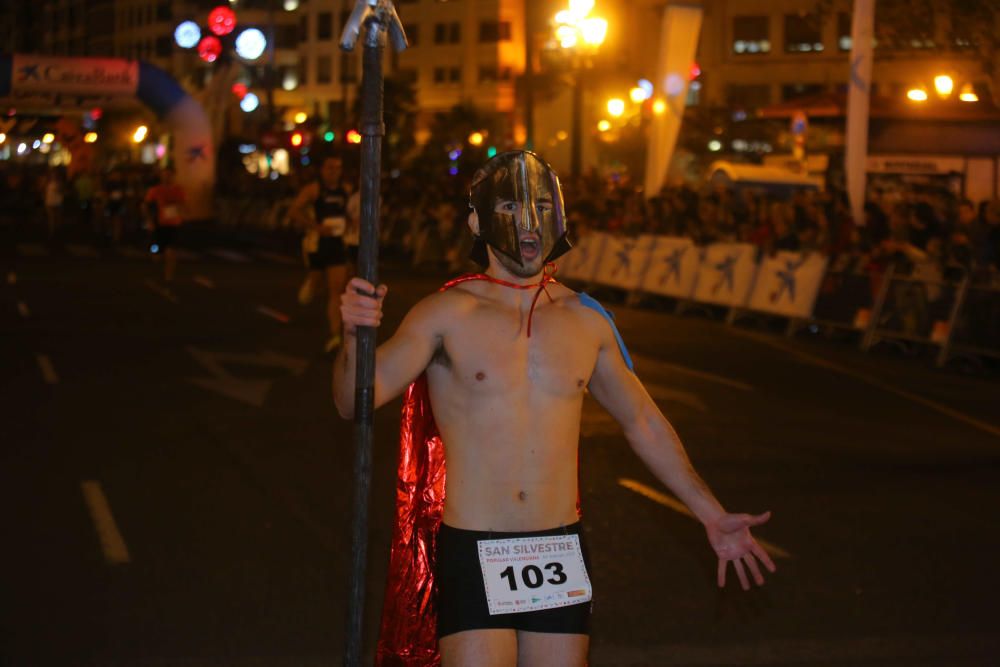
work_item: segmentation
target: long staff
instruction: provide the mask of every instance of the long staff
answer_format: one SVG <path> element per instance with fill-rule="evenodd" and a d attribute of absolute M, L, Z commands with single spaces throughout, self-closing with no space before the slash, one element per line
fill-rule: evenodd
<path fill-rule="evenodd" d="M 383 122 L 383 86 L 382 63 L 385 34 L 389 34 L 393 47 L 397 52 L 406 49 L 407 43 L 402 26 L 391 0 L 358 0 L 345 26 L 340 45 L 343 50 L 352 51 L 361 31 L 365 29 L 361 94 L 361 217 L 358 275 L 375 286 L 377 282 L 382 137 L 386 134 Z M 375 353 L 376 334 L 374 327 L 359 327 L 357 334 L 357 364 L 355 406 L 355 446 L 351 573 L 349 587 L 348 617 L 344 661 L 345 667 L 360 667 L 362 647 L 368 529 L 368 513 L 370 498 L 373 431 Z"/>

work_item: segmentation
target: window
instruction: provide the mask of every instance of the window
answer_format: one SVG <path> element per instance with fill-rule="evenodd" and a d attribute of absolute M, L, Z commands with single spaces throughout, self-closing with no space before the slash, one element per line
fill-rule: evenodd
<path fill-rule="evenodd" d="M 786 101 L 815 96 L 824 93 L 827 87 L 823 84 L 789 84 L 781 86 L 781 97 L 782 101 Z"/>
<path fill-rule="evenodd" d="M 293 50 L 298 48 L 299 40 L 299 26 L 295 25 L 279 25 L 274 27 L 275 33 L 275 48 L 280 49 L 286 49 Z"/>
<path fill-rule="evenodd" d="M 851 15 L 846 12 L 839 12 L 837 19 L 837 37 L 838 49 L 843 52 L 850 51 L 852 47 Z"/>
<path fill-rule="evenodd" d="M 332 80 L 332 68 L 331 57 L 327 55 L 322 55 L 317 57 L 316 64 L 316 80 L 318 84 L 329 84 Z"/>
<path fill-rule="evenodd" d="M 461 26 L 457 21 L 450 23 L 436 23 L 435 27 L 434 44 L 456 44 L 461 42 Z"/>
<path fill-rule="evenodd" d="M 322 41 L 330 40 L 332 38 L 333 28 L 333 16 L 331 12 L 321 12 L 317 14 L 317 40 Z"/>
<path fill-rule="evenodd" d="M 167 0 L 158 2 L 156 9 L 156 17 L 157 21 L 169 21 L 173 18 L 172 7 L 170 2 Z"/>
<path fill-rule="evenodd" d="M 726 86 L 726 101 L 729 106 L 746 109 L 749 108 L 757 108 L 770 104 L 770 86 L 766 84 L 758 85 L 738 85 L 732 84 Z"/>
<path fill-rule="evenodd" d="M 300 56 L 298 63 L 298 80 L 303 83 L 308 83 L 308 59 L 304 56 Z"/>
<path fill-rule="evenodd" d="M 820 29 L 819 18 L 816 14 L 785 14 L 784 48 L 786 53 L 799 53 L 822 52 L 824 48 Z"/>
<path fill-rule="evenodd" d="M 500 67 L 489 65 L 479 67 L 478 80 L 481 83 L 488 83 L 500 81 L 509 81 L 512 77 L 512 71 L 510 67 Z"/>
<path fill-rule="evenodd" d="M 446 68 L 442 67 L 435 67 L 433 71 L 433 79 L 434 83 L 438 84 L 446 82 Z"/>
<path fill-rule="evenodd" d="M 407 39 L 409 47 L 415 47 L 419 45 L 420 29 L 419 31 L 420 25 L 411 23 L 409 24 L 404 24 L 404 29 Z"/>
<path fill-rule="evenodd" d="M 771 43 L 769 37 L 769 20 L 767 16 L 741 16 L 733 18 L 733 52 L 738 55 L 769 53 L 771 49 Z"/>
<path fill-rule="evenodd" d="M 479 42 L 488 43 L 503 41 L 510 41 L 511 37 L 511 24 L 507 21 L 482 21 L 479 27 Z"/>
<path fill-rule="evenodd" d="M 305 14 L 303 14 L 300 19 L 299 32 L 299 41 L 304 42 L 308 40 L 308 16 Z"/>
<path fill-rule="evenodd" d="M 453 67 L 449 69 L 449 82 L 454 83 L 461 83 L 461 69 L 458 67 Z"/>

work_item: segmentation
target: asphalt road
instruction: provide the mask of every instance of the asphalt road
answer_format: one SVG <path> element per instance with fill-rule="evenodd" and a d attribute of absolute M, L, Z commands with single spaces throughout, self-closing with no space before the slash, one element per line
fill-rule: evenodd
<path fill-rule="evenodd" d="M 323 309 L 294 302 L 303 271 L 294 258 L 251 250 L 199 248 L 184 259 L 172 298 L 162 293 L 158 269 L 138 250 L 123 253 L 86 243 L 55 248 L 8 238 L 0 248 L 1 411 L 0 492 L 3 505 L 0 665 L 275 667 L 341 664 L 350 524 L 351 426 L 336 417 L 330 397 L 330 359 L 322 354 Z M 618 426 L 595 404 L 587 403 L 581 448 L 582 498 L 596 593 L 591 665 L 997 665 L 1000 658 L 997 509 L 1000 497 L 1000 379 L 933 370 L 926 361 L 884 352 L 863 355 L 844 343 L 814 338 L 788 340 L 751 324 L 732 327 L 698 313 L 678 317 L 655 307 L 630 308 L 611 303 L 642 379 L 682 437 L 697 468 L 730 511 L 774 511 L 772 522 L 756 532 L 777 555 L 778 570 L 759 591 L 716 590 L 714 559 L 700 526 L 682 512 L 631 452 Z M 366 647 L 373 648 L 388 554 L 399 403 L 377 413 Z M 385 329 L 392 331 L 407 308 L 442 281 L 386 269 L 390 290 Z"/>

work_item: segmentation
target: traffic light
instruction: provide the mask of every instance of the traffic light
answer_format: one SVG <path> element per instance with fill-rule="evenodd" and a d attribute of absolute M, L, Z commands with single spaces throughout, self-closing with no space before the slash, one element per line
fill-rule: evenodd
<path fill-rule="evenodd" d="M 296 148 L 300 147 L 303 143 L 303 136 L 301 132 L 295 132 L 291 134 L 290 141 L 291 145 Z"/>

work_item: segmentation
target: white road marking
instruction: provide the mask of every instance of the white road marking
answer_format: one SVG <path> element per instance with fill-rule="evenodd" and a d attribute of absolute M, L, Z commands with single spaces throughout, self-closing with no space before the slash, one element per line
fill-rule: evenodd
<path fill-rule="evenodd" d="M 259 304 L 256 309 L 258 313 L 276 320 L 283 323 L 288 323 L 290 320 L 289 316 L 281 312 Z"/>
<path fill-rule="evenodd" d="M 59 378 L 49 357 L 43 354 L 38 354 L 36 357 L 42 376 L 46 383 L 51 384 L 59 384 Z"/>
<path fill-rule="evenodd" d="M 158 294 L 162 297 L 173 303 L 178 303 L 177 298 L 168 290 L 162 287 L 150 279 L 145 281 L 145 285 L 152 291 Z"/>
<path fill-rule="evenodd" d="M 731 333 L 765 344 L 787 353 L 803 361 L 819 367 L 834 371 L 846 376 L 850 377 L 929 408 L 940 413 L 997 437 L 1000 437 L 1000 427 L 991 423 L 983 421 L 952 408 L 927 398 L 893 386 L 865 373 L 842 367 L 832 362 L 786 345 L 762 335 L 736 329 L 729 329 Z"/>
<path fill-rule="evenodd" d="M 36 257 L 44 257 L 50 254 L 48 249 L 41 244 L 33 243 L 26 243 L 22 244 L 17 244 L 16 250 L 21 256 Z"/>
<path fill-rule="evenodd" d="M 251 261 L 249 257 L 241 253 L 234 251 L 223 249 L 216 249 L 209 251 L 210 254 L 228 261 L 238 263 L 246 263 Z"/>
<path fill-rule="evenodd" d="M 619 478 L 618 482 L 621 486 L 690 518 L 696 519 L 690 510 L 678 500 L 643 484 L 637 481 L 625 478 Z M 756 537 L 757 542 L 772 556 L 778 558 L 792 558 L 791 554 L 783 549 Z"/>
<path fill-rule="evenodd" d="M 690 368 L 680 365 L 662 361 L 642 355 L 632 355 L 637 366 L 641 366 L 640 370 L 650 370 L 681 374 L 720 384 L 744 391 L 754 391 L 754 387 L 744 382 L 715 374 Z"/>
<path fill-rule="evenodd" d="M 301 260 L 290 256 L 268 251 L 259 250 L 255 252 L 256 255 L 267 260 L 282 264 L 295 265 L 301 264 Z"/>
<path fill-rule="evenodd" d="M 130 557 L 127 547 L 111 512 L 110 506 L 99 482 L 92 480 L 86 480 L 81 483 L 82 492 L 96 529 L 105 558 L 110 565 L 130 563 Z"/>
<path fill-rule="evenodd" d="M 18 311 L 22 318 L 28 319 L 30 316 L 30 311 L 26 303 L 22 301 L 17 301 L 17 307 Z"/>
<path fill-rule="evenodd" d="M 79 258 L 99 258 L 100 256 L 97 250 L 90 246 L 75 244 L 67 244 L 66 247 L 67 251 L 72 255 Z"/>
<path fill-rule="evenodd" d="M 198 275 L 193 278 L 194 282 L 199 285 L 208 289 L 214 289 L 215 285 L 213 281 L 205 276 Z"/>
<path fill-rule="evenodd" d="M 306 360 L 269 351 L 252 354 L 213 352 L 189 346 L 187 351 L 203 369 L 209 373 L 209 377 L 188 378 L 189 381 L 203 388 L 230 398 L 260 408 L 264 403 L 274 380 L 238 377 L 229 372 L 224 364 L 228 363 L 244 366 L 253 366 L 284 369 L 296 376 L 301 375 L 309 365 Z"/>
<path fill-rule="evenodd" d="M 8 285 L 12 285 L 16 284 L 17 280 L 17 276 L 15 272 L 8 272 L 7 277 L 7 283 Z"/>

